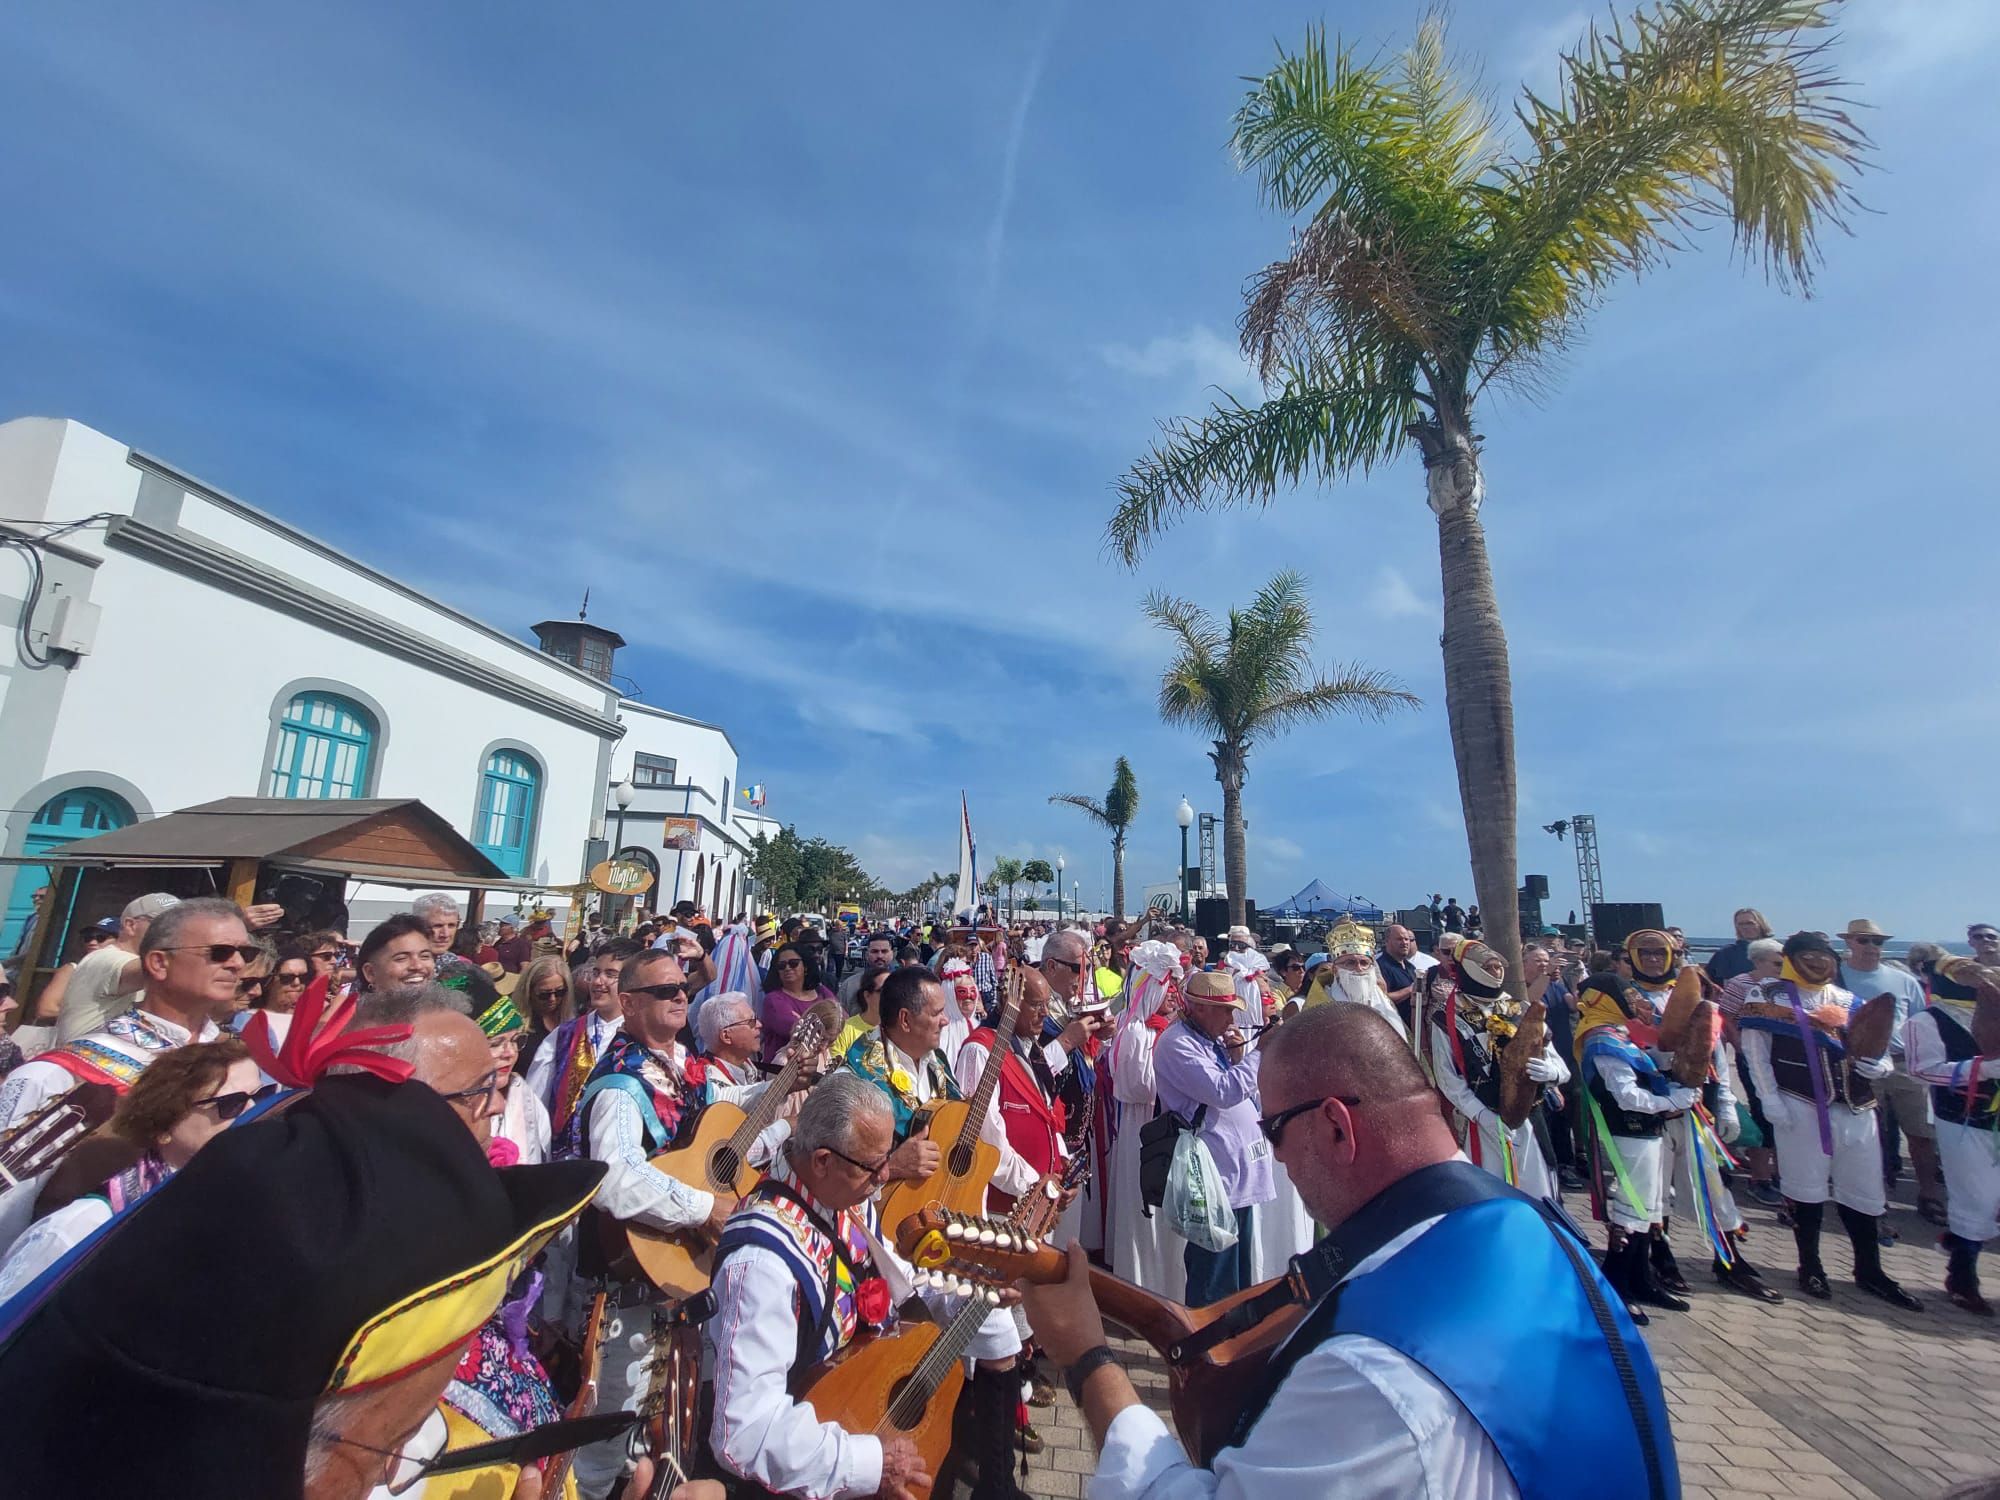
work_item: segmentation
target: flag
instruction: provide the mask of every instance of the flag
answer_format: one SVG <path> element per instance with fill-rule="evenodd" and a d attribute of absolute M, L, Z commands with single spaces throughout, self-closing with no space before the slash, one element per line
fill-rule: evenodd
<path fill-rule="evenodd" d="M 741 795 L 753 808 L 762 808 L 766 802 L 766 793 L 764 785 L 760 783 L 740 789 Z"/>
<path fill-rule="evenodd" d="M 969 819 L 969 807 L 962 791 L 961 800 L 961 822 L 956 892 L 954 897 L 953 914 L 970 910 L 977 905 L 975 874 L 975 850 Z"/>

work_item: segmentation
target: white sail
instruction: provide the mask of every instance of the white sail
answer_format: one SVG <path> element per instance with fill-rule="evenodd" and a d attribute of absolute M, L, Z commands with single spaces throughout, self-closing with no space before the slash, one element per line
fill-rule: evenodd
<path fill-rule="evenodd" d="M 956 890 L 952 910 L 953 915 L 970 910 L 977 905 L 974 848 L 969 817 L 969 807 L 962 792 L 961 799 L 961 819 Z"/>

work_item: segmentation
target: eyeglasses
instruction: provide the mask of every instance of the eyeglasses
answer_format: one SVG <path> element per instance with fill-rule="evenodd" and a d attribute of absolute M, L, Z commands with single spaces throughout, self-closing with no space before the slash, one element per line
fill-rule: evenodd
<path fill-rule="evenodd" d="M 1044 958 L 1044 963 L 1061 965 L 1074 971 L 1080 973 L 1082 965 L 1074 961 L 1065 960 L 1054 956 L 1049 956 Z"/>
<path fill-rule="evenodd" d="M 1851 943 L 1879 947 L 1885 943 L 1886 939 L 1882 937 L 1853 934 L 1847 934 L 1846 939 Z"/>
<path fill-rule="evenodd" d="M 726 1023 L 720 1028 L 723 1033 L 736 1027 L 746 1025 L 756 1028 L 761 1028 L 761 1022 L 756 1016 L 746 1016 L 737 1020 Z"/>
<path fill-rule="evenodd" d="M 455 1105 L 462 1103 L 477 1104 L 490 1100 L 499 1088 L 499 1069 L 492 1069 L 475 1084 L 467 1088 L 440 1094 L 446 1101 Z"/>
<path fill-rule="evenodd" d="M 324 962 L 332 962 L 338 958 L 340 950 L 329 948 L 315 950 L 309 955 L 312 959 Z"/>
<path fill-rule="evenodd" d="M 646 995 L 660 1000 L 669 1001 L 683 998 L 688 994 L 689 986 L 683 982 L 665 982 L 660 984 L 645 986 L 634 986 L 620 991 L 624 994 Z"/>
<path fill-rule="evenodd" d="M 213 965 L 225 964 L 233 953 L 246 964 L 255 960 L 264 951 L 257 946 L 252 944 L 171 945 L 159 951 L 178 952 L 197 952 L 205 954 L 208 962 Z"/>
<path fill-rule="evenodd" d="M 789 957 L 776 960 L 775 967 L 780 969 L 803 968 L 803 960 L 796 957 Z"/>
<path fill-rule="evenodd" d="M 262 989 L 267 983 L 271 976 L 253 976 L 238 979 L 237 984 L 237 993 L 242 996 Z"/>
<path fill-rule="evenodd" d="M 306 973 L 295 971 L 281 971 L 274 976 L 276 982 L 287 987 L 294 986 L 302 986 L 308 983 L 310 976 Z"/>
<path fill-rule="evenodd" d="M 1273 1147 L 1280 1145 L 1286 1126 L 1296 1117 L 1318 1108 L 1328 1101 L 1338 1101 L 1351 1108 L 1360 1105 L 1362 1101 L 1357 1097 L 1330 1095 L 1308 1100 L 1269 1116 L 1261 1116 L 1258 1121 L 1260 1132 Z"/>
<path fill-rule="evenodd" d="M 835 1148 L 827 1145 L 826 1150 L 871 1178 L 877 1176 L 885 1170 L 889 1158 L 887 1154 L 872 1164 L 858 1160 Z"/>
<path fill-rule="evenodd" d="M 232 1121 L 252 1105 L 273 1097 L 280 1091 L 280 1086 L 272 1082 L 249 1092 L 240 1091 L 211 1096 L 193 1101 L 193 1107 L 212 1106 L 219 1121 L 227 1122 Z"/>

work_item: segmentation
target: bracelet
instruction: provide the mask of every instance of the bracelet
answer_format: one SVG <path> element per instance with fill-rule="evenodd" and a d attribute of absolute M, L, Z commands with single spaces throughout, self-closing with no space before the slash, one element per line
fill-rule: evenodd
<path fill-rule="evenodd" d="M 1064 1371 L 1063 1379 L 1073 1401 L 1082 1405 L 1082 1386 L 1089 1376 L 1104 1365 L 1117 1363 L 1117 1354 L 1106 1344 L 1099 1344 L 1085 1351 Z"/>

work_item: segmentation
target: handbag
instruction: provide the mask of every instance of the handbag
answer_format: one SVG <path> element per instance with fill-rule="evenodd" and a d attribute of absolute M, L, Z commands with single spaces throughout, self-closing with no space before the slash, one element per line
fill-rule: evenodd
<path fill-rule="evenodd" d="M 1207 1111 L 1206 1104 L 1198 1106 L 1192 1121 L 1176 1112 L 1166 1109 L 1156 1102 L 1154 1115 L 1140 1127 L 1139 1181 L 1143 1216 L 1152 1218 L 1152 1209 L 1162 1204 L 1177 1142 L 1183 1132 L 1199 1132 Z"/>

